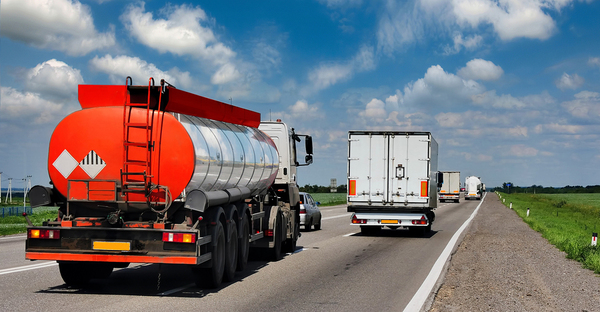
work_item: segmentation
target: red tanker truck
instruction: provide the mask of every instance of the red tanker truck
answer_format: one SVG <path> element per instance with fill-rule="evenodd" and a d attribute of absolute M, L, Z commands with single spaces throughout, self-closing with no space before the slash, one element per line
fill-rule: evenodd
<path fill-rule="evenodd" d="M 125 85 L 80 85 L 78 92 L 82 109 L 67 116 L 55 128 L 49 144 L 48 169 L 52 187 L 34 186 L 29 194 L 32 207 L 54 205 L 59 207 L 56 220 L 27 228 L 26 260 L 57 260 L 63 281 L 69 285 L 82 285 L 94 278 L 107 278 L 115 268 L 125 267 L 132 263 L 158 263 L 189 265 L 199 286 L 218 287 L 223 280 L 232 280 L 236 271 L 246 268 L 250 248 L 262 248 L 276 260 L 281 259 L 283 251 L 294 251 L 299 234 L 299 191 L 296 181 L 297 167 L 312 164 L 312 137 L 300 135 L 280 121 L 261 123 L 258 113 L 179 90 L 162 80 L 157 87 L 151 77 L 147 86 L 133 86 L 129 76 Z M 303 164 L 297 161 L 296 143 L 303 141 L 305 145 Z"/>

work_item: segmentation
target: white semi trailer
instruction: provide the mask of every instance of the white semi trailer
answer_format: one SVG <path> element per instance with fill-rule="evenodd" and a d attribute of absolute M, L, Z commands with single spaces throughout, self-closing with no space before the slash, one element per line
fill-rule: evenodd
<path fill-rule="evenodd" d="M 347 211 L 352 212 L 351 223 L 360 226 L 362 234 L 376 234 L 385 226 L 393 229 L 404 227 L 425 234 L 431 230 L 431 225 L 435 218 L 434 210 L 437 206 L 437 190 L 443 178 L 437 171 L 438 145 L 430 132 L 370 131 L 348 131 L 348 164 L 347 168 L 348 178 Z"/>
<path fill-rule="evenodd" d="M 465 183 L 465 200 L 475 199 L 480 200 L 481 200 L 482 193 L 483 187 L 482 183 L 479 177 L 474 176 L 470 176 L 466 178 Z"/>
<path fill-rule="evenodd" d="M 443 176 L 443 182 L 441 187 L 439 191 L 439 197 L 440 201 L 446 201 L 450 200 L 458 203 L 460 200 L 460 172 L 454 171 L 445 171 L 447 172 L 442 172 Z"/>

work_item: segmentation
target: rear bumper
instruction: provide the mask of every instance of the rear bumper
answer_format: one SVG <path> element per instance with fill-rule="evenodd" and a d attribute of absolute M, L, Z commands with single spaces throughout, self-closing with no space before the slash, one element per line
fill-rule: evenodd
<path fill-rule="evenodd" d="M 43 252 L 26 252 L 25 258 L 28 260 L 45 260 L 68 261 L 80 261 L 103 262 L 114 262 L 137 263 L 153 263 L 176 264 L 188 264 L 195 265 L 200 264 L 210 259 L 210 254 L 208 254 L 204 257 L 158 256 L 128 255 L 87 254 L 71 253 Z"/>
<path fill-rule="evenodd" d="M 366 220 L 366 223 L 351 223 L 352 225 L 371 226 L 397 226 L 412 227 L 427 226 L 431 223 L 427 217 L 426 213 L 354 213 L 352 219 L 356 218 L 357 219 Z M 424 220 L 427 222 L 424 224 L 413 224 L 413 220 Z"/>

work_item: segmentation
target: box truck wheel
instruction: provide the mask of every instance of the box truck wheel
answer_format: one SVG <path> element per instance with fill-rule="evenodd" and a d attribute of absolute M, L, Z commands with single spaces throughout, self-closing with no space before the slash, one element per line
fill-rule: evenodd
<path fill-rule="evenodd" d="M 223 226 L 221 222 L 217 222 L 216 228 L 213 233 L 216 233 L 214 237 L 216 244 L 212 246 L 211 257 L 211 268 L 193 268 L 193 271 L 196 285 L 201 288 L 205 287 L 214 288 L 219 287 L 222 282 L 225 265 L 225 255 L 226 241 Z"/>
<path fill-rule="evenodd" d="M 245 213 L 241 220 L 241 226 L 240 224 L 241 233 L 238 245 L 239 249 L 238 253 L 237 270 L 242 272 L 246 268 L 248 260 L 249 254 L 249 245 L 250 247 L 249 237 L 250 229 L 248 217 Z"/>
<path fill-rule="evenodd" d="M 229 224 L 228 237 L 226 244 L 225 260 L 224 277 L 225 281 L 233 281 L 235 273 L 237 267 L 238 253 L 238 238 L 237 223 L 232 219 Z"/>

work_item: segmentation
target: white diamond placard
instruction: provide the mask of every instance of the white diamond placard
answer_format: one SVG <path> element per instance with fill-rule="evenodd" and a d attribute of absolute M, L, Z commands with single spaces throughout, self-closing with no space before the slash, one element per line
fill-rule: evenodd
<path fill-rule="evenodd" d="M 54 162 L 53 165 L 64 177 L 66 180 L 68 177 L 77 166 L 79 164 L 67 150 L 65 149 Z"/>
<path fill-rule="evenodd" d="M 107 165 L 102 158 L 93 150 L 91 150 L 79 164 L 79 165 L 93 180 L 97 176 L 100 171 Z"/>

